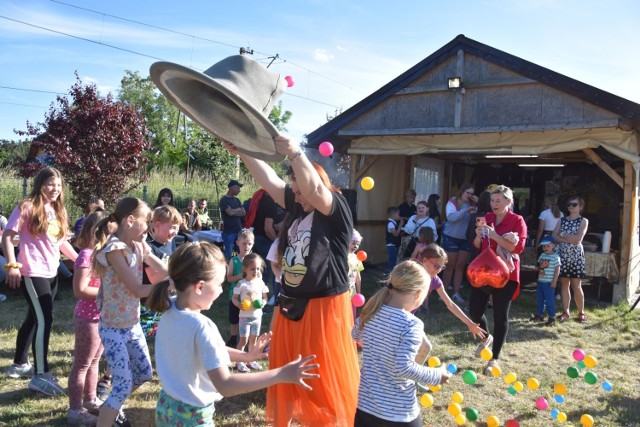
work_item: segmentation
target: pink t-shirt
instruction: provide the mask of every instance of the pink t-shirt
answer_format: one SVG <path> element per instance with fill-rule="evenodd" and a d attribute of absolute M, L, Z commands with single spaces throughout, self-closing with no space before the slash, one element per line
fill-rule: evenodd
<path fill-rule="evenodd" d="M 56 276 L 60 260 L 60 244 L 66 239 L 58 239 L 57 235 L 60 229 L 60 224 L 56 217 L 53 207 L 47 206 L 45 209 L 48 219 L 48 228 L 46 233 L 35 236 L 30 233 L 27 226 L 31 217 L 31 203 L 24 203 L 23 208 L 27 210 L 21 222 L 21 215 L 20 204 L 14 209 L 8 221 L 6 229 L 12 230 L 18 234 L 19 238 L 19 252 L 17 260 L 23 265 L 20 270 L 21 276 L 51 278 Z"/>
<path fill-rule="evenodd" d="M 100 317 L 100 312 L 94 299 L 79 299 L 75 307 L 74 315 L 81 318 L 89 320 L 98 320 Z M 74 264 L 74 270 L 81 268 L 92 268 L 92 262 L 91 258 L 93 253 L 93 249 L 87 248 L 80 250 L 77 258 Z M 100 278 L 92 269 L 88 287 L 99 288 L 100 286 Z"/>

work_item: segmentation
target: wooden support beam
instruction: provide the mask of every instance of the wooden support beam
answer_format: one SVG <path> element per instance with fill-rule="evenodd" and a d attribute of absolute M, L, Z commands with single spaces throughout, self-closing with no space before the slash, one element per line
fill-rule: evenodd
<path fill-rule="evenodd" d="M 590 148 L 586 148 L 582 150 L 589 159 L 599 167 L 620 187 L 624 189 L 624 181 L 622 177 L 614 170 L 596 153 Z"/>
<path fill-rule="evenodd" d="M 354 175 L 354 184 L 364 176 L 372 165 L 377 161 L 380 156 L 374 155 L 367 155 L 363 157 L 365 157 L 365 162 L 360 169 L 358 166 L 362 162 L 358 161 L 356 167 Z"/>

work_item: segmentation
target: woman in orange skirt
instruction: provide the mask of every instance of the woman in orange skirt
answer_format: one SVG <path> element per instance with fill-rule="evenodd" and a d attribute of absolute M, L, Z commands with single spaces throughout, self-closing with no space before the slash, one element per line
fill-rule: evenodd
<path fill-rule="evenodd" d="M 357 405 L 357 395 L 360 375 L 356 347 L 350 333 L 353 326 L 353 318 L 347 276 L 348 271 L 347 258 L 354 223 L 346 200 L 331 183 L 326 173 L 320 166 L 309 161 L 302 150 L 287 137 L 278 135 L 274 140 L 276 151 L 288 157 L 291 162 L 290 183 L 286 183 L 264 162 L 237 151 L 233 145 L 226 143 L 226 148 L 234 154 L 238 154 L 260 186 L 265 189 L 280 206 L 284 206 L 293 219 L 282 245 L 282 287 L 270 351 L 270 369 L 282 366 L 300 354 L 304 356 L 314 354 L 319 365 L 320 379 L 308 381 L 313 390 L 307 391 L 295 385 L 279 385 L 268 388 L 266 418 L 268 424 L 278 426 L 294 424 L 305 426 L 352 426 Z"/>

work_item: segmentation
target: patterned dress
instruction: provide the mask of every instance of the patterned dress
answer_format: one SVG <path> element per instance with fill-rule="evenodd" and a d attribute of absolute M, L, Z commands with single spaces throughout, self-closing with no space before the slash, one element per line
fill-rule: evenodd
<path fill-rule="evenodd" d="M 557 250 L 561 260 L 561 265 L 559 277 L 581 278 L 585 278 L 586 263 L 583 245 L 580 243 L 576 245 L 567 243 L 558 243 Z M 576 235 L 584 217 L 581 216 L 573 220 L 565 217 L 561 218 L 560 229 L 560 233 L 567 235 Z"/>

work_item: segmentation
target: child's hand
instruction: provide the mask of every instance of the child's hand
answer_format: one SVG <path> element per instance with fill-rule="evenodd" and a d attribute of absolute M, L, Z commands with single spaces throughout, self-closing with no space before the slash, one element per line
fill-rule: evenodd
<path fill-rule="evenodd" d="M 251 350 L 247 354 L 249 361 L 254 361 L 259 359 L 263 359 L 268 357 L 268 353 L 264 352 L 264 349 L 271 339 L 272 332 L 268 332 L 263 334 L 258 337 L 255 344 Z"/>
<path fill-rule="evenodd" d="M 557 285 L 554 281 L 551 285 L 551 288 L 554 289 L 555 289 Z"/>
<path fill-rule="evenodd" d="M 446 367 L 443 366 L 439 368 L 441 377 L 440 376 L 440 380 L 439 384 L 443 384 L 448 382 L 448 381 L 452 375 L 451 373 L 447 371 Z"/>
<path fill-rule="evenodd" d="M 282 367 L 281 370 L 280 375 L 282 382 L 296 384 L 310 391 L 312 390 L 312 387 L 305 383 L 304 379 L 320 378 L 319 374 L 308 373 L 308 371 L 319 368 L 319 364 L 306 364 L 308 363 L 317 357 L 314 355 L 308 356 L 302 359 L 300 354 L 296 359 Z"/>
<path fill-rule="evenodd" d="M 468 326 L 468 327 L 474 338 L 478 338 L 482 339 L 486 338 L 487 334 L 487 331 L 483 330 L 480 326 L 479 324 L 473 323 L 472 324 Z"/>

